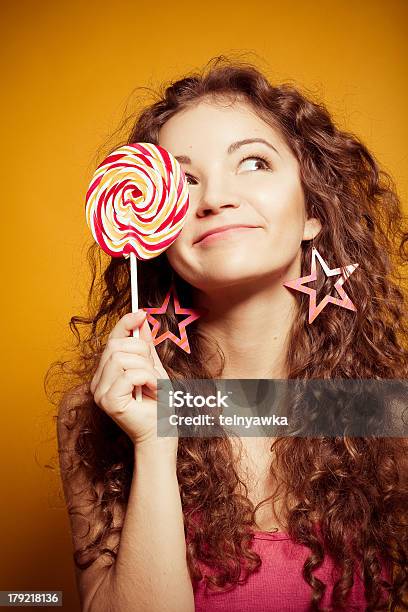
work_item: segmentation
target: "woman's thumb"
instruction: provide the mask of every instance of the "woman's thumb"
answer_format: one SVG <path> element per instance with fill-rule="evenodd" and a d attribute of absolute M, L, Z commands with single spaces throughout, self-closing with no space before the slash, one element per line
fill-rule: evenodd
<path fill-rule="evenodd" d="M 161 361 L 158 355 L 155 347 L 153 338 L 150 326 L 146 317 L 141 326 L 139 332 L 139 338 L 147 342 L 150 347 L 153 358 L 154 359 L 155 367 L 161 369 L 162 371 L 163 367 Z"/>

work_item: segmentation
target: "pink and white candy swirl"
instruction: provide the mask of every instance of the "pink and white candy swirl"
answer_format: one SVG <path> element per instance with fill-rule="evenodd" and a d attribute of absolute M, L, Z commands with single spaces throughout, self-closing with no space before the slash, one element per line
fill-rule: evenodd
<path fill-rule="evenodd" d="M 95 172 L 86 195 L 86 215 L 87 223 L 95 240 L 106 253 L 113 257 L 123 256 L 127 259 L 133 251 L 138 259 L 147 260 L 159 255 L 175 241 L 184 224 L 189 204 L 188 184 L 180 164 L 168 151 L 161 146 L 143 142 L 122 146 L 113 152 L 100 164 Z"/>

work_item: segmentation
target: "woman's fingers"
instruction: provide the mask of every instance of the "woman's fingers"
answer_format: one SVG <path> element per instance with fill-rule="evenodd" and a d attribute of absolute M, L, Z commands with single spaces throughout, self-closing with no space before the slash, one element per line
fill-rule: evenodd
<path fill-rule="evenodd" d="M 132 330 L 141 325 L 146 316 L 146 312 L 142 310 L 139 310 L 135 313 L 128 313 L 122 317 L 116 324 L 113 328 L 108 337 L 108 340 L 112 338 L 124 338 L 132 335 Z"/>
<path fill-rule="evenodd" d="M 135 313 L 128 313 L 122 317 L 116 324 L 110 333 L 105 347 L 100 359 L 99 363 L 91 382 L 90 387 L 91 392 L 94 393 L 99 381 L 101 374 L 106 363 L 112 353 L 119 350 L 123 350 L 126 342 L 126 350 L 140 354 L 147 357 L 151 354 L 151 350 L 145 341 L 132 336 L 132 331 L 142 325 L 146 315 L 144 311 L 139 310 Z"/>
<path fill-rule="evenodd" d="M 107 362 L 111 359 L 114 354 L 118 353 L 125 352 L 131 355 L 138 355 L 149 360 L 152 366 L 155 364 L 149 347 L 146 342 L 137 338 L 128 337 L 126 338 L 112 338 L 108 340 L 103 353 L 102 354 L 90 388 L 91 392 L 93 393 L 96 386 L 99 382 L 101 374 Z"/>
<path fill-rule="evenodd" d="M 158 378 L 169 378 L 166 371 L 161 362 L 155 349 L 153 339 L 144 312 L 126 314 L 120 319 L 111 332 L 109 336 L 90 386 L 96 404 L 118 424 L 129 436 L 135 444 L 157 438 L 157 404 Z M 142 401 L 136 401 L 134 397 L 134 388 L 139 386 L 142 390 Z M 139 338 L 133 336 L 132 331 L 139 328 Z"/>
<path fill-rule="evenodd" d="M 138 369 L 146 371 L 150 371 L 154 376 L 153 369 L 154 366 L 152 358 L 148 358 L 138 355 L 118 351 L 111 353 L 110 357 L 106 360 L 100 377 L 97 383 L 97 391 L 95 394 L 95 400 L 98 404 L 98 401 L 109 389 L 112 385 L 115 379 L 119 377 L 124 371 Z"/>
<path fill-rule="evenodd" d="M 148 398 L 144 392 L 143 403 L 136 404 L 132 394 L 134 387 L 146 387 L 152 390 L 152 396 L 156 385 L 156 379 L 151 371 L 136 369 L 129 369 L 121 373 L 113 382 L 110 388 L 99 399 L 98 404 L 105 412 L 109 416 L 127 433 L 134 443 L 153 436 L 157 428 L 157 410 L 155 400 L 149 396 Z"/>

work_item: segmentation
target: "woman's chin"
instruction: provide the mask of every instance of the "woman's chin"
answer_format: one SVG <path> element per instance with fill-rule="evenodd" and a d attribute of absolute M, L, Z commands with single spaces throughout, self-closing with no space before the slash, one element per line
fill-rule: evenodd
<path fill-rule="evenodd" d="M 256 275 L 250 274 L 246 275 L 238 274 L 233 275 L 231 274 L 222 274 L 219 270 L 217 275 L 213 277 L 206 277 L 206 279 L 202 279 L 198 287 L 196 283 L 196 288 L 206 292 L 226 290 L 240 287 L 244 288 L 248 288 L 250 284 L 256 286 L 257 280 Z"/>

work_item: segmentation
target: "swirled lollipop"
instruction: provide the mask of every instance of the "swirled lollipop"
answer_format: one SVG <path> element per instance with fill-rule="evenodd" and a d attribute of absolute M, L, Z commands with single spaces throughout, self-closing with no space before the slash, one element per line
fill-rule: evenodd
<path fill-rule="evenodd" d="M 141 142 L 122 146 L 110 153 L 97 168 L 92 179 L 86 195 L 86 220 L 96 242 L 109 256 L 130 258 L 132 312 L 137 312 L 138 306 L 137 259 L 146 260 L 158 256 L 173 243 L 181 231 L 185 221 L 189 203 L 188 185 L 183 171 L 177 160 L 163 147 L 151 143 Z M 137 388 L 137 399 L 141 399 L 141 390 Z M 138 338 L 139 332 L 138 327 L 132 334 Z"/>
<path fill-rule="evenodd" d="M 86 219 L 95 240 L 105 252 L 113 257 L 128 257 L 133 252 L 138 259 L 146 260 L 159 255 L 178 237 L 184 223 L 189 204 L 188 187 L 182 168 L 176 159 L 164 148 L 150 143 L 137 143 L 123 146 L 114 151 L 100 164 L 95 172 L 86 195 Z"/>

